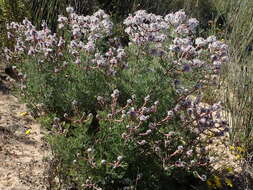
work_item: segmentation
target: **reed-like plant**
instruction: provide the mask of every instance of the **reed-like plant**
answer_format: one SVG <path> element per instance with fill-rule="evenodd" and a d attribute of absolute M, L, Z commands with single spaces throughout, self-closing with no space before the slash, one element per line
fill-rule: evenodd
<path fill-rule="evenodd" d="M 245 160 L 243 163 L 245 173 L 242 174 L 242 178 L 244 182 L 244 190 L 252 186 L 252 178 L 253 170 L 252 166 L 253 142 L 253 72 L 253 52 L 252 54 L 253 46 L 253 6 L 253 2 L 249 0 L 245 0 L 235 1 L 237 0 L 221 1 L 216 2 L 217 9 L 221 15 L 224 15 L 226 19 L 225 31 L 224 38 L 231 48 L 230 54 L 231 60 L 224 68 L 221 88 L 221 93 L 224 98 L 224 104 L 227 109 L 226 117 L 229 122 L 231 129 L 230 139 L 235 145 L 243 148 L 243 153 Z"/>

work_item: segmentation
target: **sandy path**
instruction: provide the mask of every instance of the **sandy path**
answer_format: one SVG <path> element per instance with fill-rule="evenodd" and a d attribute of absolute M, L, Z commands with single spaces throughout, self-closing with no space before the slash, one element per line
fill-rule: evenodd
<path fill-rule="evenodd" d="M 42 190 L 46 189 L 46 171 L 47 165 L 45 159 L 49 152 L 45 142 L 43 139 L 43 131 L 41 131 L 40 127 L 29 114 L 24 114 L 27 110 L 24 104 L 20 104 L 17 98 L 3 91 L 3 88 L 0 88 L 0 190 Z M 29 134 L 27 134 L 27 130 L 31 130 Z"/>

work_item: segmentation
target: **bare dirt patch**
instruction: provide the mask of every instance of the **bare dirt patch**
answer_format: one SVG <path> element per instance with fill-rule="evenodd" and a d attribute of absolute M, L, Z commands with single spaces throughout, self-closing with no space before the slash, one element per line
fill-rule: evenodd
<path fill-rule="evenodd" d="M 4 85 L 3 79 L 0 79 L 0 190 L 40 190 L 47 189 L 46 180 L 48 164 L 45 158 L 49 156 L 49 149 L 43 137 L 45 132 L 41 129 L 39 124 L 28 114 L 26 106 L 18 102 L 18 99 L 8 92 L 8 87 Z"/>

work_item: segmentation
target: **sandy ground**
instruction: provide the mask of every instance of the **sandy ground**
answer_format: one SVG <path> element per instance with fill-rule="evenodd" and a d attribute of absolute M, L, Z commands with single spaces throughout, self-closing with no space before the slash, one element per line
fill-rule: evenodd
<path fill-rule="evenodd" d="M 43 139 L 43 132 L 40 127 L 28 113 L 25 105 L 18 102 L 17 98 L 10 94 L 2 79 L 0 79 L 0 190 L 42 190 L 47 189 L 46 184 L 46 180 L 47 163 L 45 158 L 49 155 L 48 147 Z"/>

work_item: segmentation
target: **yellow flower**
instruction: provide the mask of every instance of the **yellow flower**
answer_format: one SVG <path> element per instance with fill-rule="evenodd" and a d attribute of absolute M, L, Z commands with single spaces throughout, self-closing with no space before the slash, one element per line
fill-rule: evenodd
<path fill-rule="evenodd" d="M 237 151 L 241 152 L 245 152 L 245 151 L 242 147 L 238 146 L 237 149 Z"/>
<path fill-rule="evenodd" d="M 227 171 L 230 173 L 234 172 L 233 171 L 233 168 L 229 167 L 228 169 L 227 167 Z"/>
<path fill-rule="evenodd" d="M 212 188 L 213 186 L 212 181 L 211 183 L 211 179 L 208 179 L 206 182 L 209 188 Z"/>
<path fill-rule="evenodd" d="M 217 189 L 218 187 L 218 189 L 222 188 L 222 185 L 221 178 L 215 175 L 213 175 L 212 178 L 209 178 L 206 183 L 207 183 L 208 187 L 211 189 Z"/>
<path fill-rule="evenodd" d="M 232 151 L 236 149 L 235 148 L 234 146 L 230 146 L 230 150 Z"/>
<path fill-rule="evenodd" d="M 20 112 L 20 116 L 25 116 L 29 114 L 26 112 Z"/>
<path fill-rule="evenodd" d="M 217 188 L 222 188 L 222 184 L 220 178 L 221 177 L 215 176 L 214 176 L 214 181 Z"/>
<path fill-rule="evenodd" d="M 29 130 L 26 130 L 25 134 L 26 132 L 26 135 L 29 135 L 31 133 L 31 129 L 27 129 Z"/>
<path fill-rule="evenodd" d="M 237 154 L 235 158 L 238 160 L 241 158 L 241 155 Z"/>
<path fill-rule="evenodd" d="M 232 181 L 230 179 L 226 178 L 225 179 L 225 183 L 228 185 L 226 186 L 233 187 Z"/>

